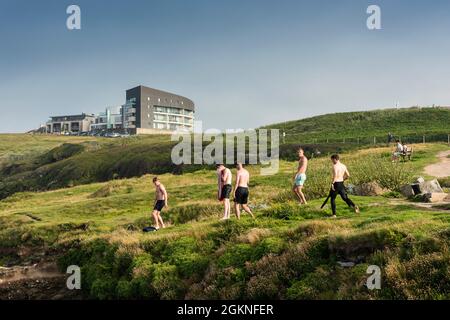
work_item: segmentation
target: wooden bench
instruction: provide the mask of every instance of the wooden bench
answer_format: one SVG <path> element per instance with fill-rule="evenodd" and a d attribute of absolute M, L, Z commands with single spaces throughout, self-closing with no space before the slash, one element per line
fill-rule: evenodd
<path fill-rule="evenodd" d="M 413 151 L 412 147 L 410 147 L 406 146 L 400 156 L 401 156 L 402 160 L 404 161 L 409 160 L 407 161 L 411 161 L 412 157 Z"/>

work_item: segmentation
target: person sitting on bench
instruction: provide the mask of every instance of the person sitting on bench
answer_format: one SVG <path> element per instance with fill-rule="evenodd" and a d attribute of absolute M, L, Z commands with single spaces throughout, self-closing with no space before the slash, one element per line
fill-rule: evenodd
<path fill-rule="evenodd" d="M 404 151 L 404 147 L 400 141 L 401 140 L 396 140 L 397 145 L 392 157 L 392 162 L 398 161 L 400 156 L 402 155 Z"/>

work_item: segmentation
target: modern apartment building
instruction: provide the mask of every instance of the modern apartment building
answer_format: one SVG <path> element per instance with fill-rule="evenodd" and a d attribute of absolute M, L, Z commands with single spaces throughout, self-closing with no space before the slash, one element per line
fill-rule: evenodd
<path fill-rule="evenodd" d="M 95 122 L 91 126 L 91 130 L 101 130 L 122 129 L 122 106 L 116 106 L 114 107 L 107 107 L 104 112 L 100 112 L 95 118 Z"/>
<path fill-rule="evenodd" d="M 122 123 L 124 128 L 133 133 L 138 134 L 169 132 L 179 129 L 183 130 L 192 131 L 194 118 L 195 106 L 193 101 L 185 97 L 143 86 L 139 86 L 126 91 L 126 102 L 122 107 Z"/>
<path fill-rule="evenodd" d="M 95 119 L 95 115 L 82 113 L 83 114 L 78 115 L 56 116 L 52 116 L 46 124 L 46 129 L 47 133 L 75 133 L 86 132 L 91 130 L 91 124 L 93 124 Z"/>
<path fill-rule="evenodd" d="M 46 132 L 58 134 L 63 133 L 77 133 L 93 131 L 114 130 L 126 131 L 131 134 L 145 134 L 170 133 L 176 130 L 181 130 L 192 131 L 193 127 L 195 107 L 194 102 L 186 97 L 143 86 L 139 86 L 126 91 L 126 103 L 121 106 L 109 107 L 97 115 L 83 113 L 79 115 L 55 116 L 50 118 L 45 127 Z"/>

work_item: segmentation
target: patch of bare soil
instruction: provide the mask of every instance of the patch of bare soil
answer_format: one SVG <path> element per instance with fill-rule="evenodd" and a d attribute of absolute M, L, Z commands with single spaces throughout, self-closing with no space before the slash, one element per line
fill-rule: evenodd
<path fill-rule="evenodd" d="M 0 254 L 4 259 L 3 266 L 0 266 L 0 300 L 34 300 L 81 299 L 82 297 L 80 290 L 69 290 L 66 285 L 66 280 L 69 275 L 61 272 L 56 265 L 57 253 L 42 247 L 31 247 L 21 246 L 10 248 L 0 248 Z"/>
<path fill-rule="evenodd" d="M 447 177 L 450 176 L 450 158 L 447 156 L 450 156 L 450 150 L 446 151 L 444 151 L 439 153 L 437 156 L 440 160 L 438 163 L 429 165 L 425 167 L 425 171 L 428 175 L 439 178 L 443 177 Z"/>
<path fill-rule="evenodd" d="M 67 289 L 66 282 L 66 275 L 60 272 L 57 267 L 55 262 L 48 261 L 26 266 L 0 267 L 0 300 L 37 300 L 80 299 L 81 295 L 80 291 Z"/>
<path fill-rule="evenodd" d="M 394 199 L 390 200 L 390 203 L 394 205 L 410 205 L 418 208 L 432 211 L 449 212 L 448 206 L 450 205 L 448 202 L 434 203 L 415 202 L 402 199 Z"/>

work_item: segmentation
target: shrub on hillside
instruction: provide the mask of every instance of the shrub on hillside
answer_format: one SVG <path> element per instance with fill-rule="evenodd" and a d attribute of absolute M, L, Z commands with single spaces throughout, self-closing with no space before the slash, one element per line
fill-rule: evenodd
<path fill-rule="evenodd" d="M 160 298 L 161 299 L 165 300 L 182 299 L 184 287 L 182 282 L 178 275 L 176 266 L 171 265 L 167 263 L 158 263 L 155 267 L 154 275 L 151 284 Z"/>
<path fill-rule="evenodd" d="M 369 182 L 376 182 L 383 188 L 395 191 L 399 191 L 401 186 L 411 182 L 413 178 L 413 170 L 410 163 L 405 163 L 391 162 L 388 157 L 374 154 L 372 155 L 368 155 L 363 158 L 355 160 L 349 163 L 350 166 L 351 178 L 352 183 L 358 185 Z"/>
<path fill-rule="evenodd" d="M 168 243 L 162 251 L 161 254 L 161 261 L 166 261 L 175 266 L 182 277 L 187 278 L 194 277 L 201 278 L 209 264 L 209 260 L 206 255 L 213 250 L 206 242 L 205 245 L 200 245 L 197 240 L 191 237 L 182 237 Z"/>
<path fill-rule="evenodd" d="M 406 261 L 401 261 L 395 256 L 390 257 L 385 269 L 385 285 L 390 289 L 386 291 L 390 294 L 389 299 L 450 299 L 450 274 L 447 267 L 450 265 L 450 256 L 448 252 L 437 252 L 432 254 L 416 255 L 411 259 Z"/>
<path fill-rule="evenodd" d="M 439 178 L 438 181 L 441 187 L 446 188 L 450 188 L 450 177 L 442 177 L 444 178 Z"/>
<path fill-rule="evenodd" d="M 66 159 L 80 153 L 86 149 L 82 144 L 77 144 L 65 143 L 53 149 L 39 157 L 37 161 L 38 165 L 43 165 L 48 164 Z"/>

